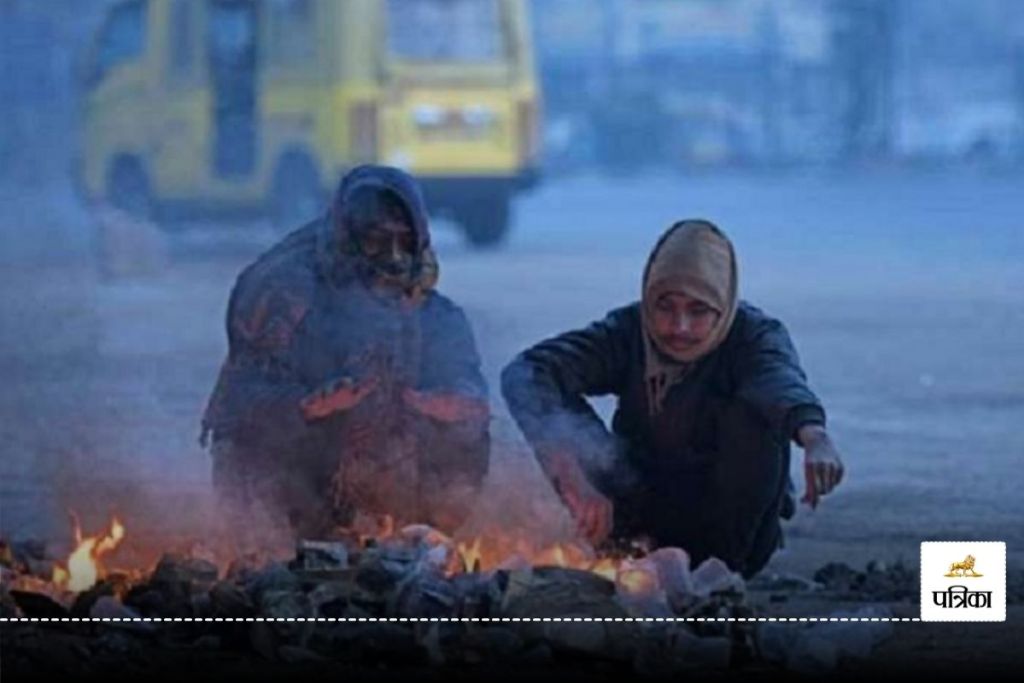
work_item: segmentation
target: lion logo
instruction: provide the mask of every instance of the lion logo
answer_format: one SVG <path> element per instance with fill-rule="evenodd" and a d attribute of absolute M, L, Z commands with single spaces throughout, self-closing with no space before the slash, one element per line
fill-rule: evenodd
<path fill-rule="evenodd" d="M 977 573 L 974 568 L 975 564 L 975 559 L 973 555 L 968 555 L 964 561 L 952 563 L 946 577 L 964 577 L 968 576 L 975 577 L 981 577 L 982 575 Z"/>

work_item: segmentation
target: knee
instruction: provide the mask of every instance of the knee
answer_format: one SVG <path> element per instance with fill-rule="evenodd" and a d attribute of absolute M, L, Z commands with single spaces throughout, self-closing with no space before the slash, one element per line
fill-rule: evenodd
<path fill-rule="evenodd" d="M 762 571 L 776 551 L 781 547 L 782 535 L 782 530 L 777 518 L 772 518 L 766 521 L 764 530 L 755 537 L 753 547 L 744 561 L 740 572 L 745 580 L 749 580 Z"/>
<path fill-rule="evenodd" d="M 769 422 L 749 404 L 741 399 L 734 399 L 723 404 L 718 411 L 715 430 L 718 450 L 726 459 L 740 463 L 756 464 L 773 471 L 780 471 L 788 466 L 789 444 L 781 441 Z"/>

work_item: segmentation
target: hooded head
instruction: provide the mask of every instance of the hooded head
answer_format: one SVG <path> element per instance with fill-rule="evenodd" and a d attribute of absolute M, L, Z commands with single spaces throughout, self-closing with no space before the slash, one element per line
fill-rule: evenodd
<path fill-rule="evenodd" d="M 641 304 L 646 349 L 645 370 L 651 395 L 652 410 L 658 411 L 666 393 L 691 364 L 714 351 L 726 339 L 736 314 L 738 303 L 738 271 L 733 245 L 723 232 L 708 220 L 685 220 L 675 224 L 661 237 L 651 254 L 644 272 Z"/>
<path fill-rule="evenodd" d="M 399 169 L 380 166 L 360 166 L 346 175 L 342 180 L 332 202 L 326 223 L 321 255 L 330 271 L 335 274 L 340 270 L 352 274 L 369 287 L 380 293 L 417 300 L 436 283 L 438 273 L 436 260 L 431 249 L 427 211 L 420 189 L 412 177 Z"/>

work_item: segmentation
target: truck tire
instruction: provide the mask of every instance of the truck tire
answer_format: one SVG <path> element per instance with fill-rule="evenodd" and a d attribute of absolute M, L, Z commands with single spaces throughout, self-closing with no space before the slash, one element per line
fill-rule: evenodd
<path fill-rule="evenodd" d="M 465 203 L 456 212 L 456 216 L 463 229 L 469 243 L 474 247 L 482 249 L 495 248 L 504 242 L 508 235 L 511 224 L 511 198 L 508 189 L 480 192 L 464 199 Z"/>
<path fill-rule="evenodd" d="M 309 157 L 301 153 L 291 153 L 286 155 L 278 162 L 273 178 L 269 203 L 269 213 L 275 228 L 280 231 L 290 231 L 313 219 L 323 208 L 323 192 L 318 170 Z"/>
<path fill-rule="evenodd" d="M 107 183 L 107 200 L 113 207 L 122 211 L 137 219 L 149 220 L 153 217 L 154 209 L 149 179 L 140 161 L 132 157 L 119 157 L 111 166 L 108 172 Z"/>

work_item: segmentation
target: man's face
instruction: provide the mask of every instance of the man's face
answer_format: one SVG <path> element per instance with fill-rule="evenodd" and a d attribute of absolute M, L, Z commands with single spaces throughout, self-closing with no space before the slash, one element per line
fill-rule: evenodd
<path fill-rule="evenodd" d="M 682 292 L 666 292 L 659 296 L 653 307 L 651 317 L 652 333 L 662 347 L 678 353 L 684 354 L 704 342 L 712 333 L 720 317 L 720 313 L 705 303 Z"/>
<path fill-rule="evenodd" d="M 384 219 L 373 223 L 356 238 L 360 251 L 373 268 L 376 284 L 394 284 L 408 276 L 412 267 L 415 238 L 412 227 L 402 221 Z"/>
<path fill-rule="evenodd" d="M 359 243 L 362 253 L 371 259 L 386 258 L 395 258 L 403 254 L 411 255 L 414 247 L 414 237 L 411 227 L 402 221 L 384 220 L 378 222 L 359 237 Z"/>

